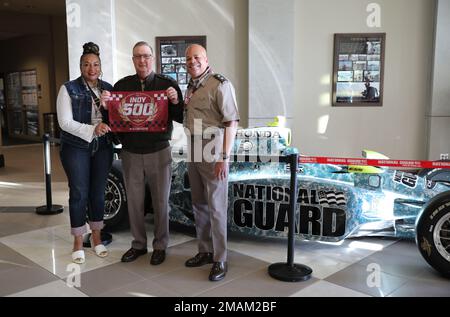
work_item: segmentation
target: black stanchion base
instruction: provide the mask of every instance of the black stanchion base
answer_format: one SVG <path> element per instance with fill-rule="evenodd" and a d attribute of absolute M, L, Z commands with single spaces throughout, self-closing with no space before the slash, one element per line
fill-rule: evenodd
<path fill-rule="evenodd" d="M 287 282 L 292 282 L 305 281 L 311 278 L 312 269 L 307 266 L 300 264 L 293 264 L 293 266 L 290 266 L 286 263 L 275 263 L 269 266 L 268 271 L 269 275 L 275 279 Z"/>
<path fill-rule="evenodd" d="M 59 205 L 51 205 L 49 209 L 48 206 L 41 206 L 36 208 L 36 213 L 40 215 L 53 215 L 58 214 L 63 212 L 64 208 L 63 206 Z"/>
<path fill-rule="evenodd" d="M 112 236 L 111 234 L 107 232 L 101 231 L 101 236 L 102 244 L 106 246 L 112 242 Z M 84 236 L 83 243 L 83 247 L 87 248 L 91 248 L 91 242 L 90 237 L 91 239 L 91 234 L 89 233 Z"/>

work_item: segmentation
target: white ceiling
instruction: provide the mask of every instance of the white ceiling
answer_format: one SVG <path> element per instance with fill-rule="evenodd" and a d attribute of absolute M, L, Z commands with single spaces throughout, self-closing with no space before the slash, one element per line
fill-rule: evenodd
<path fill-rule="evenodd" d="M 65 15 L 65 0 L 0 0 L 0 11 L 8 11 L 15 12 L 32 14 L 51 15 L 55 15 L 60 16 Z"/>

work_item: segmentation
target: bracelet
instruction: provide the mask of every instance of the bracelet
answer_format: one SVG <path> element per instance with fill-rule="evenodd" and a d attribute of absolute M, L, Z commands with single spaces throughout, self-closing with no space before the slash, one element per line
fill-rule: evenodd
<path fill-rule="evenodd" d="M 225 160 L 229 159 L 230 157 L 231 156 L 225 153 L 222 153 L 222 159 Z"/>

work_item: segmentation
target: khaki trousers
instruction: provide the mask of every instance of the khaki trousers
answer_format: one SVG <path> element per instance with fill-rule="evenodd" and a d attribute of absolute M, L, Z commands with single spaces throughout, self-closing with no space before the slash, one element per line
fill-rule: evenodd
<path fill-rule="evenodd" d="M 227 218 L 228 196 L 228 179 L 222 180 L 218 180 L 214 174 L 215 162 L 188 162 L 188 172 L 191 188 L 192 202 L 195 220 L 199 252 L 209 252 L 213 253 L 213 260 L 216 262 L 227 260 Z M 204 141 L 203 146 L 208 142 Z"/>

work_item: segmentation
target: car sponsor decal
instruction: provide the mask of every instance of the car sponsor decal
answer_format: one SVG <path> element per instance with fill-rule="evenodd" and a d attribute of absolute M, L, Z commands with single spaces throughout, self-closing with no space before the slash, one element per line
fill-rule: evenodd
<path fill-rule="evenodd" d="M 431 190 L 432 189 L 436 186 L 437 183 L 435 181 L 431 180 L 425 178 L 426 186 L 426 188 Z"/>
<path fill-rule="evenodd" d="M 346 204 L 346 200 L 343 192 L 327 191 L 319 191 L 318 195 L 319 197 L 319 203 L 321 204 L 325 204 L 331 205 L 335 204 L 341 206 L 345 206 Z"/>
<path fill-rule="evenodd" d="M 415 175 L 408 173 L 399 171 L 395 171 L 394 175 L 393 176 L 393 181 L 395 182 L 411 188 L 415 188 L 417 184 L 418 177 Z"/>
<path fill-rule="evenodd" d="M 427 189 L 433 189 L 436 185 L 438 183 L 433 180 L 432 179 L 433 175 L 438 173 L 440 171 L 444 169 L 433 169 L 428 172 L 425 177 L 425 180 Z"/>
<path fill-rule="evenodd" d="M 233 222 L 239 227 L 257 228 L 261 230 L 272 230 L 280 232 L 286 231 L 288 227 L 288 216 L 290 196 L 290 189 L 280 186 L 245 184 L 233 184 L 231 206 L 233 213 Z M 345 235 L 346 217 L 346 210 L 347 200 L 344 193 L 327 189 L 325 190 L 305 188 L 299 188 L 296 207 L 296 214 L 301 216 L 296 216 L 295 231 L 298 234 L 303 234 L 319 236 L 338 237 Z"/>

